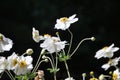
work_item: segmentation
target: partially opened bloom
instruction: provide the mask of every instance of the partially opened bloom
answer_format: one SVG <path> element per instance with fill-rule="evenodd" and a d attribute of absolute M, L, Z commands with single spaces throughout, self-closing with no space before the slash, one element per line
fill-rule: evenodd
<path fill-rule="evenodd" d="M 15 55 L 15 51 L 12 55 L 7 57 L 7 63 L 8 61 L 7 69 L 9 70 L 13 70 L 16 66 L 18 64 L 17 57 L 18 59 L 18 55 L 16 53 Z"/>
<path fill-rule="evenodd" d="M 66 80 L 76 80 L 72 77 L 68 78 L 64 79 Z"/>
<path fill-rule="evenodd" d="M 39 31 L 37 30 L 33 27 L 32 30 L 32 37 L 34 41 L 38 43 L 39 41 L 43 39 L 43 38 L 44 37 L 39 35 Z"/>
<path fill-rule="evenodd" d="M 117 70 L 113 71 L 112 78 L 112 80 L 120 80 L 120 74 L 119 69 L 115 69 Z"/>
<path fill-rule="evenodd" d="M 58 29 L 65 30 L 69 28 L 71 24 L 76 22 L 77 20 L 78 22 L 78 18 L 75 18 L 76 14 L 73 15 L 69 17 L 70 18 L 64 17 L 61 18 L 56 20 L 55 29 Z"/>
<path fill-rule="evenodd" d="M 5 71 L 3 70 L 5 70 L 7 65 L 6 58 L 4 57 L 0 57 L 0 73 L 3 72 Z"/>
<path fill-rule="evenodd" d="M 112 59 L 111 59 L 108 61 L 109 62 L 103 65 L 102 66 L 103 69 L 107 70 L 109 67 L 118 65 L 118 63 L 120 59 L 120 57 Z"/>
<path fill-rule="evenodd" d="M 106 58 L 106 57 L 109 58 L 113 57 L 114 53 L 115 52 L 119 50 L 119 48 L 118 47 L 114 47 L 114 44 L 110 45 L 108 48 L 107 46 L 101 49 L 96 52 L 95 58 L 99 59 L 103 57 Z"/>
<path fill-rule="evenodd" d="M 25 74 L 29 72 L 33 67 L 32 63 L 33 59 L 31 56 L 25 56 L 27 57 L 21 56 L 17 59 L 18 63 L 15 68 L 14 71 L 15 74 L 18 75 Z"/>
<path fill-rule="evenodd" d="M 66 41 L 59 41 L 61 40 L 57 37 L 48 37 L 50 38 L 46 38 L 42 44 L 40 44 L 40 47 L 47 50 L 47 51 L 51 53 L 58 52 L 63 49 L 65 48 Z"/>
<path fill-rule="evenodd" d="M 7 38 L 2 34 L 0 32 L 0 52 L 8 51 L 12 48 L 13 44 L 12 40 L 8 38 Z"/>

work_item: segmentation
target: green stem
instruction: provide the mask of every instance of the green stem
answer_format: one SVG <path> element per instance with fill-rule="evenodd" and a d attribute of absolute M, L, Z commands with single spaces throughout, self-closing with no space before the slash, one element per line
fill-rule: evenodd
<path fill-rule="evenodd" d="M 70 56 L 71 58 L 74 54 L 78 49 L 82 42 L 87 40 L 91 40 L 91 38 L 85 38 L 81 40 L 75 49 Z"/>
<path fill-rule="evenodd" d="M 40 54 L 36 64 L 32 72 L 33 74 L 38 68 L 37 67 L 40 60 L 42 54 Z"/>
<path fill-rule="evenodd" d="M 69 28 L 68 31 L 70 34 L 71 35 L 69 48 L 67 54 L 70 54 L 70 52 L 72 44 L 73 36 L 72 32 L 71 32 Z"/>
<path fill-rule="evenodd" d="M 5 70 L 5 71 L 10 78 L 11 80 L 15 80 L 11 73 L 8 72 L 10 71 Z"/>
<path fill-rule="evenodd" d="M 66 61 L 64 61 L 67 72 L 67 73 L 69 80 L 70 80 L 70 76 L 71 78 L 68 66 Z"/>

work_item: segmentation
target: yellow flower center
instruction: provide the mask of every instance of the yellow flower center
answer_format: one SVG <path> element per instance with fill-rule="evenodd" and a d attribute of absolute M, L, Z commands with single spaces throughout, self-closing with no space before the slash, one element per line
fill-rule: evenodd
<path fill-rule="evenodd" d="M 44 34 L 44 37 L 50 37 L 52 36 L 48 34 Z"/>
<path fill-rule="evenodd" d="M 13 66 L 16 66 L 17 62 L 17 59 L 15 59 L 17 58 L 13 59 Z"/>
<path fill-rule="evenodd" d="M 96 78 L 91 78 L 88 80 L 99 80 Z"/>
<path fill-rule="evenodd" d="M 21 68 L 28 66 L 27 65 L 26 61 L 24 60 L 22 60 L 22 62 L 21 60 L 19 64 Z"/>
<path fill-rule="evenodd" d="M 106 46 L 101 49 L 105 50 L 109 47 L 107 46 Z"/>
<path fill-rule="evenodd" d="M 62 17 L 64 18 L 60 18 L 60 21 L 64 23 L 65 22 L 69 19 L 66 17 Z"/>
<path fill-rule="evenodd" d="M 3 37 L 1 33 L 0 36 L 0 41 L 3 41 Z"/>
<path fill-rule="evenodd" d="M 118 75 L 115 73 L 113 73 L 112 78 L 112 80 L 118 80 Z"/>

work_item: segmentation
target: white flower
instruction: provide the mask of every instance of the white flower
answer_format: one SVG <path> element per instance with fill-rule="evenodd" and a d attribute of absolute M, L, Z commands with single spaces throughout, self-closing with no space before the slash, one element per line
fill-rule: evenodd
<path fill-rule="evenodd" d="M 72 78 L 74 77 L 72 77 L 64 79 L 67 80 L 76 80 Z"/>
<path fill-rule="evenodd" d="M 18 55 L 16 53 L 15 55 L 15 51 L 12 55 L 7 57 L 7 63 L 8 61 L 7 69 L 9 70 L 13 70 L 16 66 L 18 64 L 17 57 L 18 59 Z"/>
<path fill-rule="evenodd" d="M 120 74 L 119 69 L 115 69 L 117 70 L 113 71 L 112 78 L 112 80 L 120 80 Z"/>
<path fill-rule="evenodd" d="M 17 61 L 18 61 L 18 63 L 14 70 L 14 73 L 17 75 L 25 74 L 29 72 L 33 67 L 32 63 L 33 59 L 31 56 L 25 56 L 27 57 L 21 56 L 20 56 Z"/>
<path fill-rule="evenodd" d="M 7 38 L 2 34 L 0 32 L 0 52 L 8 51 L 12 48 L 13 44 L 12 40 L 8 38 Z"/>
<path fill-rule="evenodd" d="M 66 47 L 65 46 L 66 41 L 59 41 L 61 40 L 57 37 L 48 37 L 50 38 L 46 38 L 44 42 L 39 46 L 44 49 L 45 49 L 51 53 L 58 52 Z"/>
<path fill-rule="evenodd" d="M 0 74 L 2 71 L 3 73 L 6 68 L 6 63 L 7 65 L 6 60 L 6 58 L 4 57 L 0 57 Z"/>
<path fill-rule="evenodd" d="M 43 38 L 44 37 L 39 35 L 39 31 L 37 30 L 33 27 L 32 30 L 32 37 L 34 41 L 38 43 L 39 41 L 43 39 Z"/>
<path fill-rule="evenodd" d="M 114 54 L 112 54 L 120 49 L 118 47 L 114 47 L 114 44 L 110 45 L 109 47 L 105 47 L 101 49 L 96 52 L 95 58 L 99 59 L 103 57 L 106 58 L 106 57 L 109 58 L 113 57 Z"/>
<path fill-rule="evenodd" d="M 73 15 L 68 18 L 66 17 L 61 18 L 56 20 L 55 29 L 58 29 L 65 30 L 69 28 L 71 24 L 76 22 L 77 20 L 78 22 L 78 18 L 75 18 L 76 14 Z"/>
<path fill-rule="evenodd" d="M 112 59 L 111 59 L 108 61 L 109 62 L 103 65 L 102 66 L 103 69 L 107 70 L 109 67 L 118 65 L 118 63 L 120 59 L 120 57 Z"/>

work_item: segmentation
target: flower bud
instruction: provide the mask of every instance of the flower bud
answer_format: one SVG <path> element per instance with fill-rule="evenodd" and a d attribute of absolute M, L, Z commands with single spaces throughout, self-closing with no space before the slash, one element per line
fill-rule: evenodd
<path fill-rule="evenodd" d="M 26 50 L 26 54 L 31 55 L 33 53 L 33 49 L 30 48 Z"/>
<path fill-rule="evenodd" d="M 44 55 L 45 53 L 45 49 L 42 49 L 41 51 L 41 55 Z"/>
<path fill-rule="evenodd" d="M 91 41 L 95 41 L 95 37 L 91 37 Z"/>

